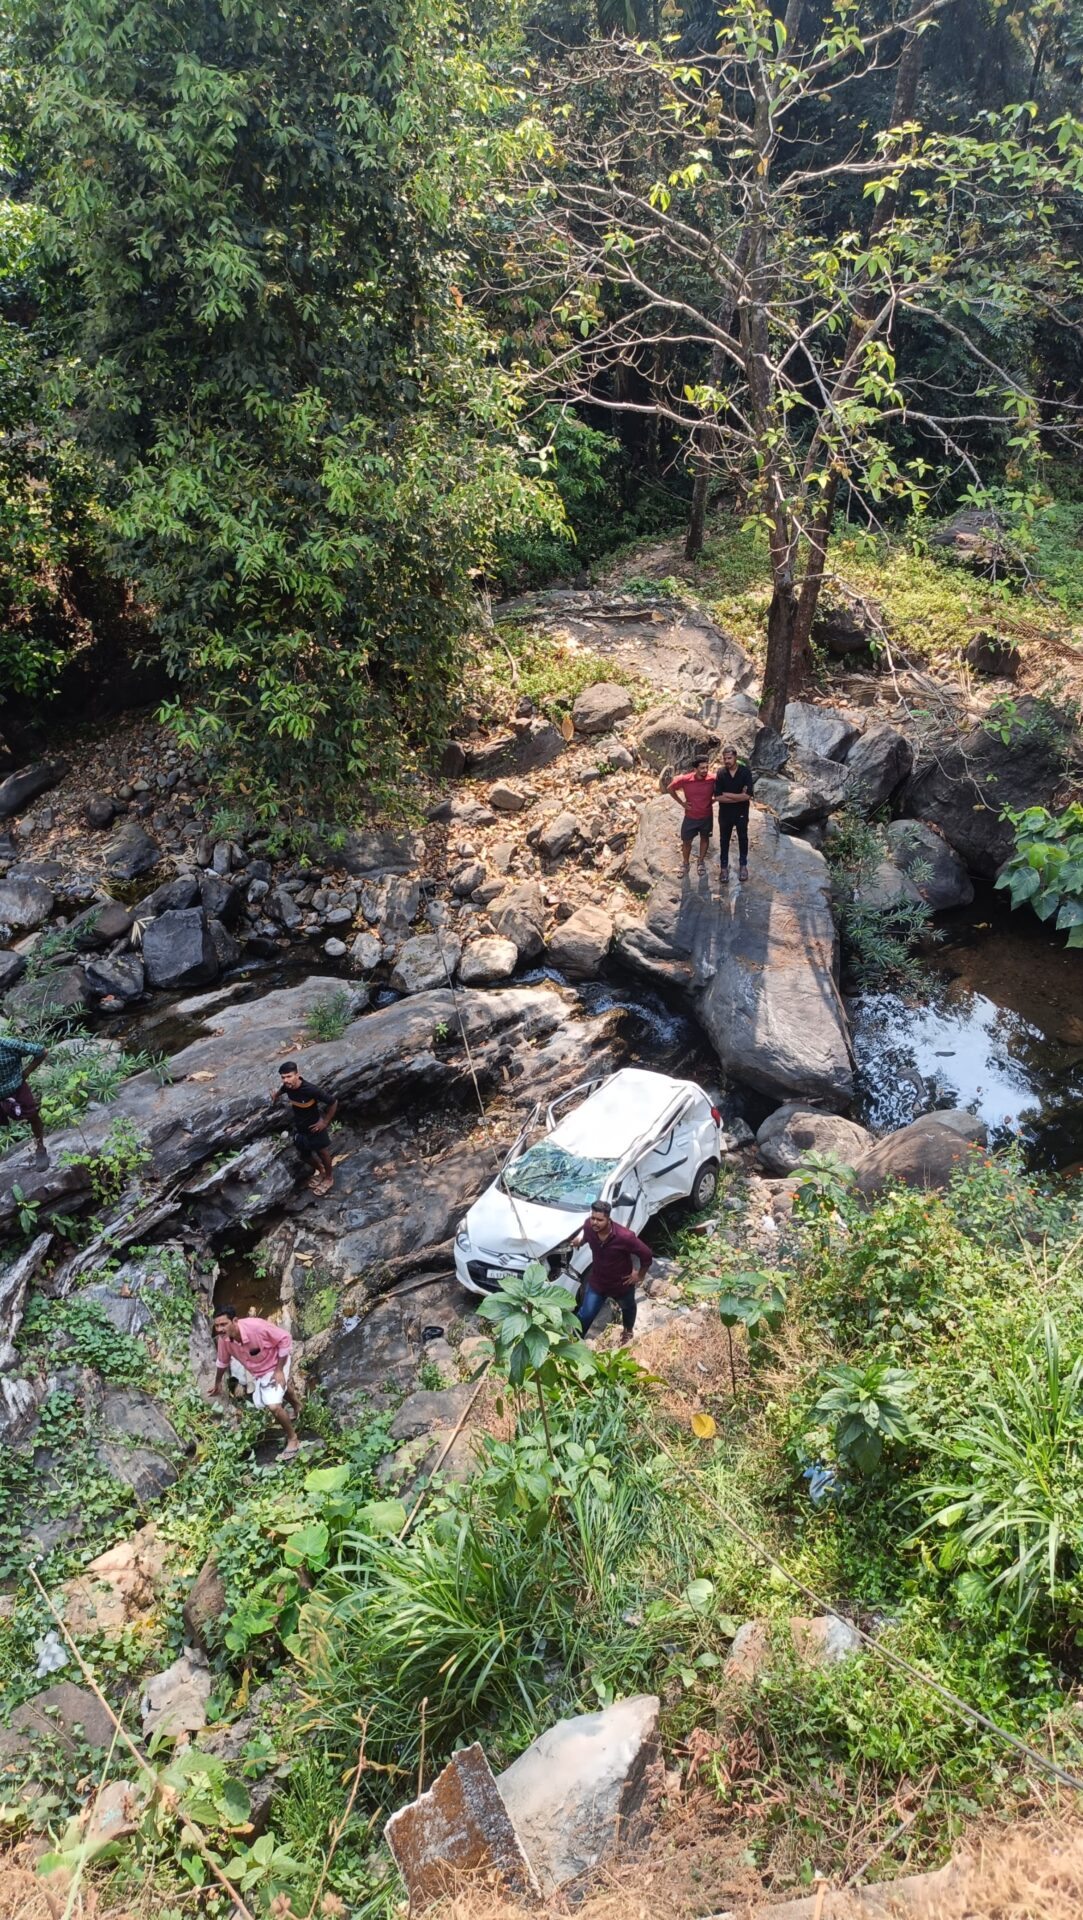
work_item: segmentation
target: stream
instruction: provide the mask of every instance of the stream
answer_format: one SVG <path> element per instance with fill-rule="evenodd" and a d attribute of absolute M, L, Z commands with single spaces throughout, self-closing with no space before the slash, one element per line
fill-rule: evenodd
<path fill-rule="evenodd" d="M 860 1081 L 855 1116 L 876 1131 L 899 1128 L 924 1112 L 953 1107 L 968 1108 L 986 1122 L 994 1146 L 1018 1139 L 1028 1164 L 1044 1170 L 1076 1170 L 1083 1161 L 1083 951 L 1067 950 L 1062 937 L 1031 914 L 1012 913 L 1001 893 L 979 886 L 973 905 L 940 916 L 941 942 L 928 950 L 927 993 L 919 998 L 886 991 L 856 995 L 849 1004 Z"/>

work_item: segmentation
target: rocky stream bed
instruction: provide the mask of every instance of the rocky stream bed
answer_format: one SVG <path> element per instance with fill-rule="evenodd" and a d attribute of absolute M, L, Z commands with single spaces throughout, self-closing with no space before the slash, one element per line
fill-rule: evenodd
<path fill-rule="evenodd" d="M 871 1194 L 891 1178 L 938 1186 L 974 1143 L 1015 1131 L 1046 1164 L 1079 1161 L 1083 963 L 990 903 L 988 884 L 1010 848 L 1000 808 L 1052 798 L 1062 765 L 1039 729 L 1021 754 L 983 721 L 982 698 L 941 688 L 935 728 L 914 718 L 920 690 L 841 680 L 833 701 L 794 702 L 780 734 L 758 722 L 753 663 L 704 617 L 663 599 L 564 592 L 512 609 L 599 664 L 564 728 L 524 704 L 503 731 L 448 742 L 444 777 L 414 827 L 347 827 L 305 862 L 275 857 L 267 841 L 213 829 L 208 775 L 135 721 L 96 755 L 97 792 L 57 758 L 1 782 L 0 977 L 4 1015 L 25 1032 L 44 1018 L 86 1021 L 90 1048 L 149 1047 L 161 1060 L 50 1136 L 47 1169 L 20 1142 L 0 1158 L 0 1441 L 28 1464 L 24 1540 L 33 1555 L 78 1554 L 88 1566 L 63 1588 L 68 1627 L 115 1633 L 182 1588 L 188 1650 L 144 1704 L 143 1730 L 199 1731 L 207 1714 L 206 1626 L 224 1602 L 212 1567 L 193 1568 L 155 1536 L 156 1504 L 185 1471 L 192 1444 L 165 1390 L 112 1383 L 66 1339 L 26 1339 L 57 1304 L 87 1302 L 118 1334 L 156 1337 L 164 1305 L 173 1334 L 167 1368 L 186 1393 L 214 1376 L 207 1312 L 215 1296 L 288 1322 L 305 1386 L 339 1425 L 397 1405 L 382 1477 L 410 1488 L 455 1434 L 477 1375 L 477 1325 L 451 1274 L 451 1235 L 537 1103 L 631 1060 L 700 1079 L 723 1105 L 734 1211 L 718 1231 L 719 1257 L 767 1258 L 808 1152 L 834 1152 Z M 841 816 L 887 814 L 880 864 L 863 882 L 868 905 L 919 899 L 947 919 L 925 1006 L 884 994 L 846 1003 L 839 984 L 838 882 L 823 852 Z M 749 884 L 721 892 L 716 872 L 679 874 L 676 806 L 661 790 L 670 771 L 725 741 L 750 759 L 758 780 Z M 339 1098 L 333 1195 L 316 1201 L 269 1105 L 279 1061 L 291 1057 Z M 108 1511 L 63 1511 L 47 1412 L 59 1392 L 76 1408 L 82 1443 L 144 1522 L 120 1541 Z M 705 1317 L 672 1289 L 659 1222 L 659 1262 L 636 1338 L 668 1327 L 697 1338 Z M 68 1677 L 19 1710 L 0 1750 L 18 1752 L 26 1734 Z M 469 1427 L 444 1460 L 445 1474 L 471 1471 Z M 60 1712 L 86 1718 L 85 1697 Z"/>

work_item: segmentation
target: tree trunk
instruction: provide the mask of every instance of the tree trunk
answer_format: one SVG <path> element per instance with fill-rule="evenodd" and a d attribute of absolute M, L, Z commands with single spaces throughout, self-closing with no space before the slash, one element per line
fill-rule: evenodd
<path fill-rule="evenodd" d="M 707 457 L 702 455 L 694 483 L 689 521 L 684 550 L 684 558 L 690 561 L 695 559 L 702 550 L 704 542 L 705 524 L 710 482 L 710 471 Z"/>
<path fill-rule="evenodd" d="M 776 578 L 767 618 L 767 647 L 760 715 L 762 722 L 780 731 L 791 684 L 794 630 L 797 608 L 797 600 L 791 580 Z"/>

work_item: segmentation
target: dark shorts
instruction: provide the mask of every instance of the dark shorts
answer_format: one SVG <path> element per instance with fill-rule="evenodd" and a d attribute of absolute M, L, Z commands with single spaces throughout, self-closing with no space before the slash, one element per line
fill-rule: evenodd
<path fill-rule="evenodd" d="M 681 831 L 681 841 L 687 843 L 700 836 L 707 838 L 711 836 L 713 829 L 713 817 L 709 815 L 704 820 L 694 820 L 686 816 L 682 822 Z"/>
<path fill-rule="evenodd" d="M 295 1130 L 292 1137 L 295 1149 L 305 1158 L 313 1160 L 329 1146 L 329 1134 L 327 1130 L 316 1132 L 309 1130 Z"/>
<path fill-rule="evenodd" d="M 0 1114 L 13 1123 L 17 1123 L 39 1117 L 39 1107 L 37 1099 L 28 1082 L 24 1079 L 16 1093 L 0 1097 Z"/>

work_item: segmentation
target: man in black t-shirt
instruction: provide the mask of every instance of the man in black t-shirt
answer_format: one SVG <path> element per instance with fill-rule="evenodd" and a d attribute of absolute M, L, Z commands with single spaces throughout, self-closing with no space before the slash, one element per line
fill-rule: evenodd
<path fill-rule="evenodd" d="M 294 1146 L 307 1161 L 316 1160 L 317 1170 L 309 1184 L 314 1194 L 325 1195 L 333 1188 L 333 1163 L 328 1141 L 328 1127 L 337 1112 L 337 1098 L 304 1079 L 295 1062 L 287 1062 L 279 1068 L 281 1085 L 270 1099 L 273 1106 L 284 1096 L 291 1109 Z"/>
<path fill-rule="evenodd" d="M 720 837 L 721 883 L 727 886 L 729 879 L 729 850 L 732 833 L 736 831 L 739 856 L 739 880 L 744 883 L 748 878 L 748 832 L 749 810 L 753 789 L 752 777 L 748 765 L 739 763 L 735 749 L 728 747 L 723 750 L 723 763 L 715 777 L 715 795 L 718 801 Z"/>

